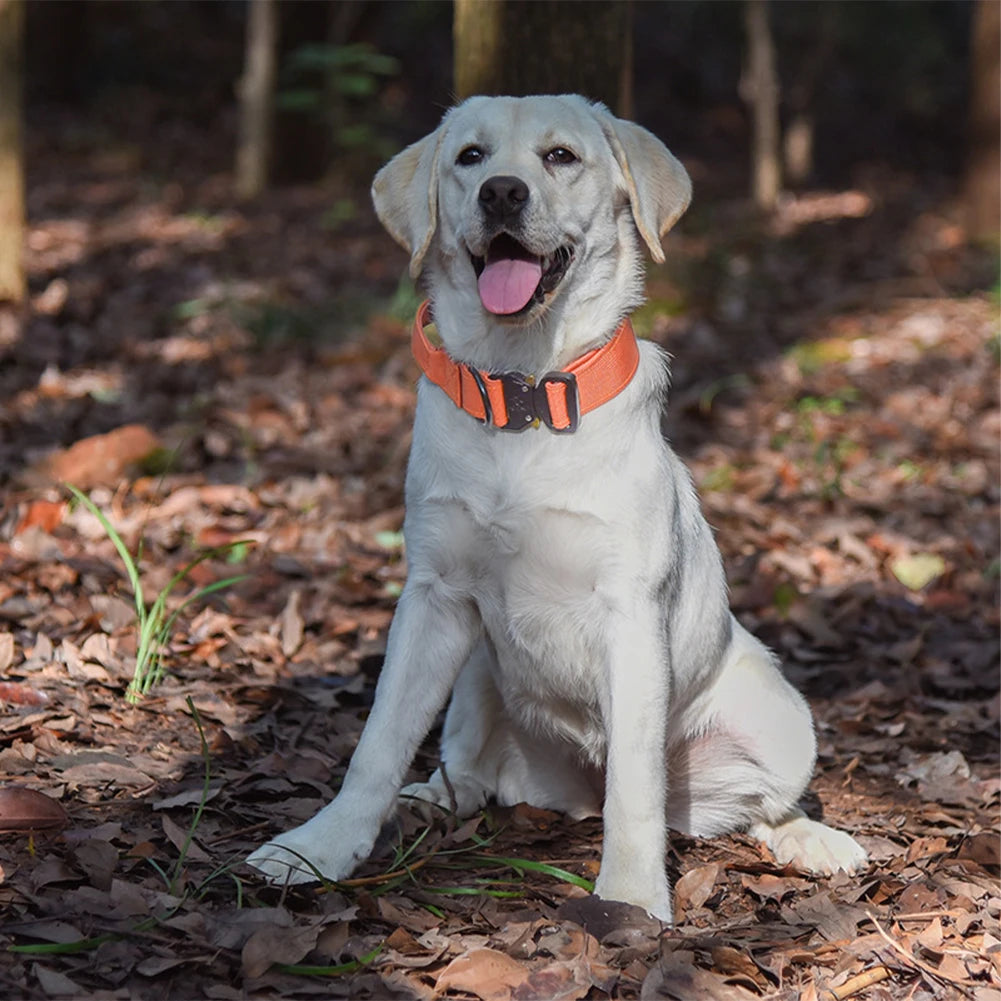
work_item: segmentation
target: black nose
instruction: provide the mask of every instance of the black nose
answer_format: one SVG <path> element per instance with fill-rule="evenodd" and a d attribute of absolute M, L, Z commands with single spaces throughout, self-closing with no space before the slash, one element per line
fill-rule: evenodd
<path fill-rule="evenodd" d="M 529 199 L 529 189 L 523 181 L 513 176 L 494 176 L 485 181 L 479 191 L 479 202 L 485 214 L 490 218 L 500 221 L 511 219 L 520 213 Z"/>

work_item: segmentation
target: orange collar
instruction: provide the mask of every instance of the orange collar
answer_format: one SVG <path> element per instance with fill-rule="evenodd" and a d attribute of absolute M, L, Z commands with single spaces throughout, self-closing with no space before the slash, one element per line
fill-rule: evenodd
<path fill-rule="evenodd" d="M 580 416 L 608 402 L 626 387 L 635 373 L 639 362 L 639 349 L 629 318 L 625 319 L 608 342 L 575 360 L 563 370 L 548 372 L 539 379 L 517 372 L 491 374 L 454 361 L 443 348 L 435 347 L 428 339 L 423 329 L 431 320 L 430 302 L 425 301 L 418 310 L 412 330 L 411 346 L 414 356 L 425 375 L 445 392 L 455 405 L 480 421 L 502 430 L 519 431 L 544 423 L 554 433 L 571 433 L 577 430 Z"/>

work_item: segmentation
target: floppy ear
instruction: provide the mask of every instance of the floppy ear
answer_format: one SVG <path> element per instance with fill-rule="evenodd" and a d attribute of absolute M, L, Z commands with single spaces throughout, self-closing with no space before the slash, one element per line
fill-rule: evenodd
<path fill-rule="evenodd" d="M 411 254 L 410 274 L 415 279 L 421 274 L 424 258 L 435 232 L 437 223 L 438 151 L 445 128 L 441 127 L 435 132 L 406 148 L 376 173 L 371 192 L 378 218 L 393 238 Z"/>
<path fill-rule="evenodd" d="M 617 118 L 601 108 L 601 124 L 625 177 L 634 221 L 654 260 L 659 264 L 665 260 L 660 240 L 687 208 L 691 198 L 691 181 L 683 166 L 652 133 L 637 125 Z"/>

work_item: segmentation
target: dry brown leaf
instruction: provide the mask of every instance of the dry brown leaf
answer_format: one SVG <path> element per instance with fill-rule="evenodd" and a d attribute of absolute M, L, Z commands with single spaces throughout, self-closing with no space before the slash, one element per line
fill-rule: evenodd
<path fill-rule="evenodd" d="M 758 996 L 737 985 L 727 984 L 719 975 L 695 966 L 693 953 L 679 950 L 666 956 L 650 970 L 643 982 L 640 994 L 641 1001 L 660 1001 L 665 998 L 671 1001 L 747 1001 Z"/>
<path fill-rule="evenodd" d="M 507 1001 L 514 997 L 514 991 L 528 980 L 530 969 L 504 953 L 488 948 L 477 948 L 469 951 L 451 961 L 439 975 L 436 981 L 436 988 L 439 993 L 449 989 L 471 993 L 485 1001 Z"/>
<path fill-rule="evenodd" d="M 782 909 L 783 918 L 793 924 L 799 923 L 812 925 L 829 942 L 850 940 L 854 938 L 857 926 L 865 917 L 865 911 L 861 908 L 834 902 L 830 891 L 826 891 L 798 901 L 791 905 L 785 905 Z"/>
<path fill-rule="evenodd" d="M 711 951 L 711 955 L 714 969 L 726 975 L 729 981 L 736 979 L 744 981 L 753 989 L 760 991 L 767 989 L 770 985 L 770 980 L 759 965 L 752 957 L 742 950 L 727 946 L 714 946 Z"/>
<path fill-rule="evenodd" d="M 109 842 L 96 839 L 90 839 L 79 844 L 74 851 L 76 863 L 88 877 L 92 885 L 102 891 L 110 891 L 114 871 L 118 863 L 118 851 Z"/>
<path fill-rule="evenodd" d="M 0 632 L 0 672 L 7 672 L 13 663 L 15 650 L 15 644 L 14 635 L 9 632 Z"/>
<path fill-rule="evenodd" d="M 88 992 L 83 990 L 79 984 L 64 974 L 36 962 L 32 967 L 32 971 L 44 993 L 49 997 L 60 998 L 72 998 L 85 996 Z"/>
<path fill-rule="evenodd" d="M 281 647 L 284 655 L 289 658 L 298 650 L 302 643 L 304 631 L 304 620 L 299 611 L 300 595 L 300 590 L 292 590 L 280 617 L 281 631 Z"/>
<path fill-rule="evenodd" d="M 49 482 L 58 483 L 71 483 L 84 491 L 98 485 L 116 485 L 123 477 L 128 469 L 161 447 L 161 440 L 144 425 L 133 424 L 120 427 L 108 433 L 82 439 L 69 448 L 48 457 L 36 467 L 36 473 Z"/>
<path fill-rule="evenodd" d="M 59 802 L 36 790 L 15 786 L 0 787 L 0 831 L 29 831 L 62 828 L 68 821 L 67 814 Z"/>
<path fill-rule="evenodd" d="M 26 684 L 15 682 L 0 682 L 0 703 L 7 703 L 15 705 L 32 706 L 39 706 L 47 704 L 50 700 L 45 693 Z"/>
<path fill-rule="evenodd" d="M 37 527 L 46 533 L 51 534 L 61 523 L 67 506 L 65 501 L 34 500 L 29 504 L 15 530 L 15 534 L 19 534 L 33 527 Z"/>
<path fill-rule="evenodd" d="M 807 880 L 795 877 L 783 877 L 768 873 L 763 873 L 757 876 L 742 874 L 741 882 L 744 887 L 760 899 L 779 902 L 792 893 L 806 889 L 812 884 Z"/>
<path fill-rule="evenodd" d="M 318 924 L 288 927 L 272 924 L 267 924 L 257 929 L 244 944 L 241 954 L 242 967 L 245 977 L 252 978 L 261 976 L 274 964 L 293 964 L 299 962 L 314 948 L 322 926 Z"/>
<path fill-rule="evenodd" d="M 188 841 L 189 832 L 178 825 L 165 813 L 161 818 L 162 827 L 168 839 L 179 852 L 186 850 L 186 859 L 194 861 L 211 861 L 211 856 L 200 847 L 193 837 Z"/>
<path fill-rule="evenodd" d="M 720 866 L 714 863 L 693 868 L 680 877 L 674 887 L 676 912 L 701 907 L 712 894 L 720 871 Z"/>
<path fill-rule="evenodd" d="M 557 961 L 532 971 L 525 982 L 516 987 L 512 995 L 513 1001 L 575 1001 L 586 996 L 592 985 L 589 960 L 585 956 L 581 955 L 571 959 Z"/>

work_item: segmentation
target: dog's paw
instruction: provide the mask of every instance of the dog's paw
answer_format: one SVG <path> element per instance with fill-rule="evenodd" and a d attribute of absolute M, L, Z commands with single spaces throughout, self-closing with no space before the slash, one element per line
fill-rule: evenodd
<path fill-rule="evenodd" d="M 611 878 L 604 878 L 600 872 L 594 890 L 595 896 L 605 901 L 622 903 L 639 907 L 652 917 L 670 926 L 674 924 L 671 892 L 666 880 L 653 880 L 648 884 L 640 885 Z"/>
<path fill-rule="evenodd" d="M 864 870 L 868 863 L 867 852 L 848 834 L 812 820 L 803 815 L 798 815 L 787 821 L 774 826 L 763 823 L 752 826 L 748 832 L 766 844 L 780 864 L 790 864 L 808 871 L 824 875 L 832 875 L 840 870 L 852 874 Z"/>
<path fill-rule="evenodd" d="M 403 787 L 398 798 L 398 804 L 404 808 L 418 815 L 428 823 L 441 816 L 441 812 L 452 813 L 453 809 L 450 796 L 444 786 L 439 786 L 430 782 L 409 784 Z"/>
<path fill-rule="evenodd" d="M 440 770 L 436 770 L 427 782 L 409 784 L 401 790 L 398 801 L 400 805 L 420 815 L 428 822 L 441 815 L 440 811 L 460 817 L 471 816 L 484 806 L 488 798 L 485 788 L 473 779 L 459 777 L 446 783 Z"/>
<path fill-rule="evenodd" d="M 260 871 L 269 882 L 295 884 L 325 880 L 334 881 L 347 877 L 367 855 L 369 849 L 359 845 L 355 839 L 339 837 L 336 829 L 316 827 L 315 820 L 278 836 L 255 851 L 247 859 L 248 864 Z"/>

